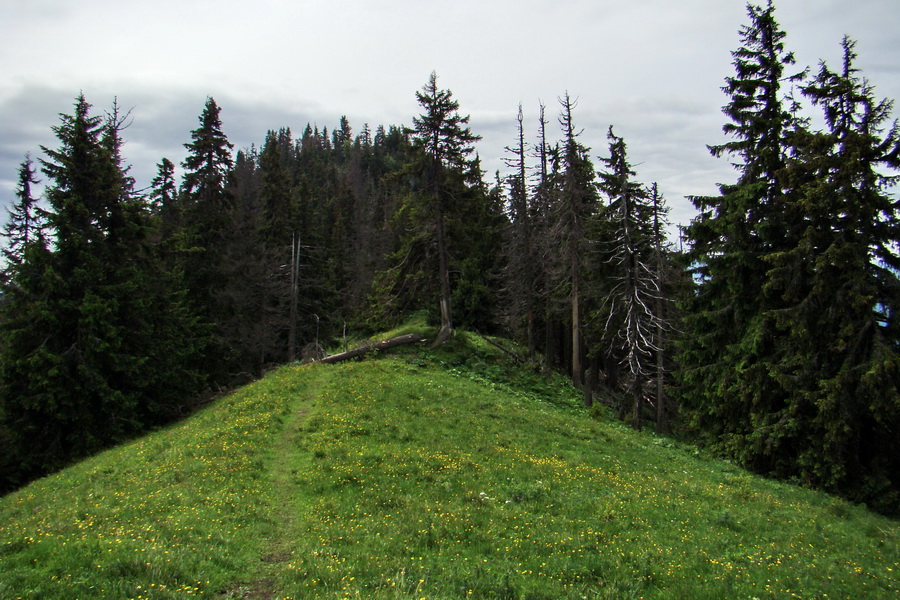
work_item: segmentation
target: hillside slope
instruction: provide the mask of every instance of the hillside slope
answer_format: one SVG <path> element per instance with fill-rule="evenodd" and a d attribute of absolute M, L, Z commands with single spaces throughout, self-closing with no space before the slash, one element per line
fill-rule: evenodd
<path fill-rule="evenodd" d="M 580 409 L 574 393 L 560 380 L 547 381 L 510 365 L 508 357 L 464 333 L 449 347 L 432 353 L 421 348 L 355 363 L 287 367 L 222 399 L 182 423 L 104 453 L 0 499 L 0 598 L 375 598 L 430 598 L 888 598 L 900 592 L 899 524 L 823 494 L 761 479 L 665 438 L 633 432 L 612 419 Z"/>

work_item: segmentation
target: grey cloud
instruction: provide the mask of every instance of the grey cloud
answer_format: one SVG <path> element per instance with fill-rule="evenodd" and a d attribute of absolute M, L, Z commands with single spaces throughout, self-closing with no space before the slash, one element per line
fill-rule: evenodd
<path fill-rule="evenodd" d="M 131 110 L 129 126 L 123 133 L 124 145 L 123 154 L 139 187 L 147 187 L 156 173 L 156 166 L 164 156 L 178 165 L 186 155 L 184 144 L 190 141 L 190 132 L 197 127 L 207 96 L 200 91 L 164 92 L 137 89 L 113 93 L 86 94 L 86 98 L 93 106 L 93 114 L 102 114 L 109 109 L 116 98 L 122 110 Z M 73 92 L 43 87 L 24 87 L 0 103 L 0 114 L 15 115 L 15 118 L 0 120 L 0 202 L 8 202 L 13 198 L 18 166 L 28 151 L 36 161 L 41 155 L 40 146 L 55 147 L 57 143 L 52 128 L 59 123 L 59 113 L 70 114 L 78 91 Z M 277 108 L 224 95 L 215 95 L 216 101 L 220 107 L 224 131 L 236 150 L 262 144 L 267 130 L 290 127 L 298 136 L 307 122 L 330 128 L 337 124 L 342 112 L 325 110 L 314 102 L 299 102 L 296 110 Z"/>
<path fill-rule="evenodd" d="M 59 123 L 59 114 L 70 111 L 78 91 L 70 94 L 59 90 L 36 86 L 22 88 L 15 93 L 0 100 L 0 113 L 7 116 L 0 120 L 0 202 L 5 204 L 13 197 L 18 168 L 28 152 L 35 161 L 41 155 L 40 146 L 53 147 L 55 138 L 51 128 Z"/>
<path fill-rule="evenodd" d="M 722 140 L 722 80 L 733 72 L 730 53 L 739 43 L 738 30 L 746 20 L 745 2 L 637 0 L 631 3 L 598 0 L 462 2 L 443 18 L 437 18 L 438 4 L 395 0 L 297 3 L 284 0 L 262 0 L 251 7 L 243 4 L 162 0 L 154 4 L 90 0 L 75 4 L 61 0 L 33 0 L 8 4 L 0 29 L 12 41 L 0 49 L 0 62 L 7 76 L 0 90 L 0 202 L 11 196 L 17 166 L 27 151 L 38 153 L 39 144 L 56 144 L 50 128 L 58 122 L 57 113 L 69 111 L 78 89 L 61 87 L 80 84 L 98 112 L 107 108 L 116 94 L 123 108 L 134 107 L 134 122 L 125 135 L 125 154 L 140 185 L 148 185 L 162 156 L 179 163 L 208 93 L 222 106 L 223 129 L 238 149 L 262 143 L 266 130 L 289 126 L 298 136 L 307 122 L 331 129 L 345 113 L 354 127 L 409 123 L 418 110 L 414 95 L 435 68 L 443 85 L 453 90 L 475 133 L 484 137 L 477 147 L 488 175 L 503 167 L 503 147 L 514 143 L 517 102 L 524 103 L 528 140 L 535 140 L 538 99 L 546 103 L 551 137 L 558 137 L 556 97 L 568 89 L 581 100 L 575 117 L 594 158 L 607 152 L 606 130 L 611 123 L 626 140 L 641 181 L 658 181 L 673 207 L 673 220 L 686 221 L 693 212 L 683 195 L 715 193 L 715 184 L 734 180 L 728 161 L 710 158 L 705 146 Z M 821 0 L 778 0 L 778 16 L 801 65 L 816 67 L 818 59 L 839 60 L 841 36 L 846 33 L 859 40 L 859 65 L 881 96 L 900 98 L 900 70 L 897 66 L 896 0 Z M 118 18 L 142 24 L 141 36 L 124 29 L 109 32 L 112 37 L 82 39 L 77 55 L 60 50 L 61 32 L 84 26 L 94 13 L 105 13 L 112 5 Z M 219 48 L 214 61 L 209 58 L 211 43 Z M 205 18 L 214 5 L 216 21 Z"/>

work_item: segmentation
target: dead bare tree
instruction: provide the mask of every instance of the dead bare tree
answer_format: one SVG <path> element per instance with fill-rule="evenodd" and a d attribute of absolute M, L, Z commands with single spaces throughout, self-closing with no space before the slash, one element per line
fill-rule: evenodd
<path fill-rule="evenodd" d="M 512 155 L 504 160 L 513 171 L 506 179 L 509 192 L 509 207 L 510 219 L 508 232 L 507 263 L 505 271 L 506 289 L 509 296 L 508 315 L 513 331 L 519 337 L 524 337 L 531 355 L 535 350 L 535 284 L 537 265 L 533 242 L 534 234 L 533 216 L 529 208 L 529 194 L 527 177 L 526 154 L 527 145 L 525 141 L 522 106 L 520 103 L 517 118 L 518 132 L 516 145 L 505 150 Z"/>
<path fill-rule="evenodd" d="M 666 217 L 668 210 L 655 182 L 651 187 L 650 196 L 653 218 L 653 263 L 657 292 L 655 300 L 656 330 L 655 341 L 656 365 L 655 382 L 656 428 L 657 433 L 668 433 L 668 403 L 665 391 L 667 333 L 672 330 L 672 315 L 674 302 L 666 296 L 664 291 L 670 277 L 670 264 L 666 258 L 666 242 L 663 225 L 668 224 Z"/>
<path fill-rule="evenodd" d="M 290 320 L 288 336 L 288 361 L 296 361 L 297 331 L 298 307 L 299 303 L 299 285 L 301 240 L 299 234 L 295 232 L 292 236 L 290 274 Z"/>
<path fill-rule="evenodd" d="M 662 312 L 664 300 L 660 283 L 658 257 L 653 251 L 659 242 L 658 193 L 652 196 L 657 205 L 656 211 L 651 202 L 651 194 L 640 184 L 632 180 L 635 174 L 627 160 L 626 146 L 623 139 L 615 135 L 611 126 L 607 136 L 610 141 L 610 157 L 602 159 L 608 170 L 601 174 L 601 189 L 611 198 L 607 215 L 614 233 L 608 258 L 615 268 L 614 284 L 607 295 L 608 314 L 606 325 L 607 332 L 614 332 L 611 339 L 623 357 L 621 363 L 625 368 L 627 396 L 631 400 L 632 426 L 641 430 L 645 384 L 659 375 L 662 346 L 662 332 L 668 327 Z M 619 417 L 624 419 L 627 408 L 623 401 L 619 408 Z"/>

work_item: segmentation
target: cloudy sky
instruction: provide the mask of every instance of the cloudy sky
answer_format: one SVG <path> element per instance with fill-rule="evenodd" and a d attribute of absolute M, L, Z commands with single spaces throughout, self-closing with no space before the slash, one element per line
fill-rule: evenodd
<path fill-rule="evenodd" d="M 419 109 L 414 96 L 434 69 L 440 86 L 451 90 L 475 133 L 484 137 L 477 147 L 487 172 L 502 168 L 503 146 L 514 144 L 517 106 L 523 102 L 529 138 L 536 138 L 538 103 L 545 103 L 556 138 L 559 96 L 566 92 L 579 100 L 574 117 L 594 158 L 606 154 L 608 125 L 625 138 L 640 181 L 657 182 L 672 208 L 672 220 L 685 223 L 694 213 L 684 195 L 714 193 L 716 183 L 735 179 L 726 161 L 710 158 L 705 145 L 722 142 L 722 82 L 733 72 L 730 52 L 739 45 L 738 29 L 747 22 L 745 1 L 739 0 L 253 0 L 0 0 L 0 203 L 12 199 L 17 167 L 27 152 L 40 157 L 40 145 L 57 147 L 51 129 L 82 90 L 99 114 L 115 99 L 133 111 L 133 124 L 125 133 L 125 154 L 140 185 L 148 185 L 162 156 L 179 163 L 207 96 L 213 96 L 222 109 L 223 130 L 238 149 L 261 143 L 267 130 L 290 126 L 297 135 L 308 122 L 331 130 L 343 114 L 357 133 L 364 124 L 408 125 Z M 841 38 L 845 33 L 858 40 L 859 65 L 881 97 L 900 98 L 900 2 L 896 0 L 778 0 L 777 17 L 801 66 L 817 66 L 821 59 L 839 67 Z"/>

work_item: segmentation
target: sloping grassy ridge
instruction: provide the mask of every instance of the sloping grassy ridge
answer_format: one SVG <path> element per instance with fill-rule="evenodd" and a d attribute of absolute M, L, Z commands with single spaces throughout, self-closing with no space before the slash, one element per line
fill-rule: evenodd
<path fill-rule="evenodd" d="M 448 347 L 432 353 L 419 347 L 356 363 L 287 367 L 219 401 L 180 424 L 102 454 L 0 499 L 0 598 L 122 599 L 127 598 L 492 598 L 515 599 L 598 598 L 893 598 L 899 593 L 898 523 L 825 495 L 762 479 L 664 438 L 635 433 L 599 412 L 594 418 L 578 406 L 577 394 L 558 379 L 549 381 L 511 366 L 510 359 L 474 336 L 462 335 Z"/>

